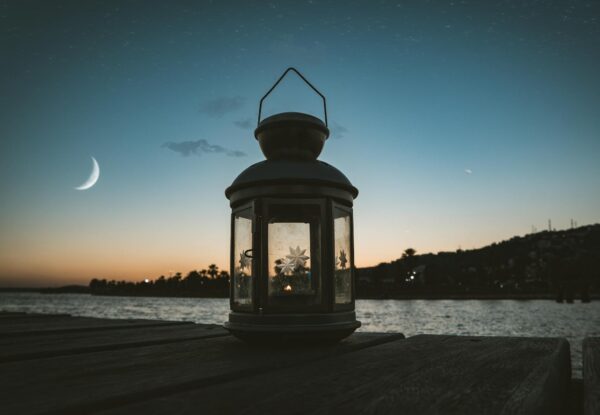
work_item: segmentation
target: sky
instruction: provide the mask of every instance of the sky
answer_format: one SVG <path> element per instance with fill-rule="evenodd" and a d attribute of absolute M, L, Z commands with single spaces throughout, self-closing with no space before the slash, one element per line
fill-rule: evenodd
<path fill-rule="evenodd" d="M 295 66 L 326 96 L 331 134 L 320 158 L 344 172 L 360 192 L 354 206 L 356 266 L 362 267 L 396 259 L 409 246 L 421 253 L 470 249 L 549 227 L 567 229 L 572 218 L 580 225 L 600 222 L 600 6 L 598 1 L 195 1 L 0 1 L 0 286 L 49 286 L 87 282 L 92 278 L 138 280 L 205 268 L 212 263 L 228 269 L 230 205 L 223 192 L 241 171 L 264 158 L 252 134 L 257 122 L 258 101 L 288 66 Z M 323 117 L 319 97 L 290 74 L 265 102 L 264 116 L 286 111 L 300 111 Z M 92 156 L 100 163 L 100 178 L 93 187 L 83 191 L 73 189 L 86 181 L 92 168 Z"/>

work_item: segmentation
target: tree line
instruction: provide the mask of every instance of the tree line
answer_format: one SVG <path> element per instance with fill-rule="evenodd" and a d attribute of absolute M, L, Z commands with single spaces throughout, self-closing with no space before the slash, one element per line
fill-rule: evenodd
<path fill-rule="evenodd" d="M 189 271 L 185 277 L 179 272 L 169 277 L 162 275 L 154 280 L 147 278 L 137 282 L 100 279 L 93 278 L 89 284 L 90 294 L 101 295 L 151 296 L 194 297 L 229 297 L 229 273 L 224 270 L 220 270 L 215 264 L 211 264 L 207 269 Z"/>
<path fill-rule="evenodd" d="M 421 298 L 488 297 L 505 298 L 518 297 L 568 298 L 575 296 L 588 297 L 592 294 L 600 295 L 600 225 L 591 225 L 562 231 L 544 231 L 516 237 L 478 249 L 417 255 L 416 249 L 406 248 L 399 259 L 372 267 L 355 269 L 357 298 Z M 207 269 L 190 271 L 185 277 L 179 272 L 169 277 L 161 276 L 155 280 L 146 279 L 136 282 L 94 279 L 88 284 L 91 294 L 109 295 L 174 296 L 197 297 L 229 297 L 230 274 L 212 263 Z"/>

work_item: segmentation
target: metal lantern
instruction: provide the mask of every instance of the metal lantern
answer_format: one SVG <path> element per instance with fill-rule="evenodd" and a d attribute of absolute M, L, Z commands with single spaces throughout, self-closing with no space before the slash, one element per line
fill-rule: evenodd
<path fill-rule="evenodd" d="M 359 192 L 340 171 L 328 164 L 317 159 L 329 134 L 325 97 L 294 68 L 288 68 L 260 101 L 257 127 L 254 134 L 266 159 L 249 167 L 240 174 L 225 192 L 232 208 L 231 231 L 231 281 L 229 321 L 224 326 L 239 339 L 255 342 L 282 340 L 314 342 L 339 340 L 351 334 L 361 324 L 356 319 L 354 308 L 355 293 L 352 204 Z M 261 120 L 262 103 L 290 70 L 294 72 L 323 99 L 324 121 L 308 114 L 293 112 L 280 113 Z"/>

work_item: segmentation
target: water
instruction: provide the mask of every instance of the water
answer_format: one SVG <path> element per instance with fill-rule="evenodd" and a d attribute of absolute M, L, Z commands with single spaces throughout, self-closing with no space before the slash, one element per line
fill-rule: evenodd
<path fill-rule="evenodd" d="M 360 331 L 383 332 L 401 332 L 408 336 L 419 334 L 446 334 L 492 336 L 564 337 L 570 342 L 574 377 L 581 378 L 581 344 L 584 337 L 600 336 L 600 301 L 589 303 L 562 304 L 545 300 L 359 300 L 356 304 L 357 315 L 362 324 Z M 8 293 L 0 293 L 0 310 L 42 313 L 66 313 L 71 315 L 110 318 L 134 318 L 191 321 L 200 323 L 221 324 L 227 319 L 229 304 L 227 299 L 135 297 L 112 297 L 68 294 Z"/>

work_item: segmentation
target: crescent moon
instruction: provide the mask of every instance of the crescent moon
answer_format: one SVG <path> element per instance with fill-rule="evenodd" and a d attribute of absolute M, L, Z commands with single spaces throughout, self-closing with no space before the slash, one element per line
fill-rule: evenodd
<path fill-rule="evenodd" d="M 93 166 L 92 171 L 88 179 L 81 185 L 77 187 L 74 188 L 77 190 L 85 190 L 90 188 L 95 185 L 95 184 L 98 180 L 99 179 L 100 171 L 98 163 L 94 157 L 91 157 L 93 162 Z"/>

